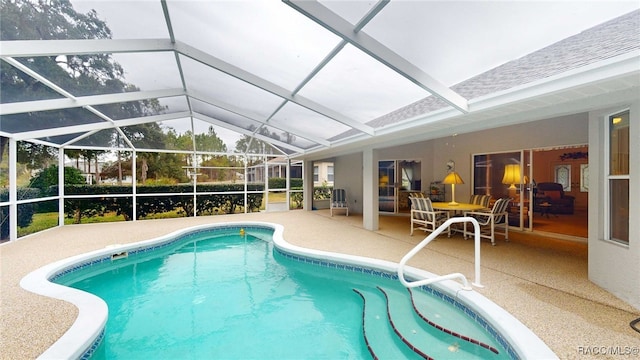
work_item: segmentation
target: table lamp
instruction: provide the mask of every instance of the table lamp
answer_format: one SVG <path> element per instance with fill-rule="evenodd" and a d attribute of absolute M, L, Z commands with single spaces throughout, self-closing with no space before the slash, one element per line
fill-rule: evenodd
<path fill-rule="evenodd" d="M 520 170 L 520 166 L 516 164 L 509 164 L 505 165 L 505 169 L 504 174 L 502 181 L 503 184 L 510 184 L 509 189 L 516 189 L 515 183 L 520 184 L 521 180 Z"/>
<path fill-rule="evenodd" d="M 452 201 L 448 204 L 452 206 L 458 205 L 458 204 L 455 200 L 455 185 L 458 184 L 464 184 L 464 183 L 460 176 L 455 171 L 451 171 L 445 178 L 444 177 L 443 184 L 451 184 L 452 190 Z"/>
<path fill-rule="evenodd" d="M 502 181 L 503 184 L 509 184 L 509 196 L 514 199 L 515 195 L 516 188 L 515 184 L 521 184 L 520 164 L 506 164 L 504 174 Z"/>

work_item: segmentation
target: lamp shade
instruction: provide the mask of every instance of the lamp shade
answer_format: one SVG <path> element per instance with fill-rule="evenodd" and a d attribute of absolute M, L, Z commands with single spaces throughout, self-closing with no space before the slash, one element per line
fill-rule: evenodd
<path fill-rule="evenodd" d="M 464 182 L 458 174 L 454 171 L 452 171 L 444 178 L 443 183 L 444 184 L 464 184 Z"/>
<path fill-rule="evenodd" d="M 452 201 L 448 204 L 451 205 L 458 205 L 458 204 L 455 200 L 455 185 L 458 184 L 464 184 L 464 183 L 460 176 L 454 171 L 451 172 L 447 174 L 447 175 L 442 182 L 444 183 L 442 184 L 451 184 L 452 190 Z"/>
<path fill-rule="evenodd" d="M 504 175 L 502 181 L 503 184 L 509 184 L 511 185 L 516 184 L 520 184 L 521 182 L 520 166 L 517 164 L 509 164 L 505 166 L 505 170 Z"/>

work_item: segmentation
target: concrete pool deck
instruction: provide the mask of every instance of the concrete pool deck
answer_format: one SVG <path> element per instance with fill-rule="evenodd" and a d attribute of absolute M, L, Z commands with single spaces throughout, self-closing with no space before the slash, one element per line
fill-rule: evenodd
<path fill-rule="evenodd" d="M 315 249 L 376 258 L 396 262 L 425 237 L 421 232 L 409 237 L 409 223 L 406 217 L 380 217 L 380 230 L 374 232 L 363 230 L 361 216 L 329 215 L 328 210 L 312 211 L 269 212 L 234 215 L 65 226 L 53 229 L 0 246 L 1 275 L 0 300 L 0 359 L 34 359 L 57 340 L 75 320 L 77 309 L 71 304 L 30 293 L 20 287 L 19 282 L 28 273 L 51 262 L 111 245 L 128 243 L 154 238 L 187 227 L 210 223 L 249 221 L 273 222 L 284 226 L 284 239 L 292 244 Z M 640 347 L 640 335 L 629 326 L 629 322 L 640 317 L 640 312 L 589 281 L 587 275 L 587 259 L 584 247 L 560 246 L 533 246 L 524 241 L 505 242 L 499 238 L 495 247 L 484 241 L 481 246 L 482 284 L 486 287 L 474 289 L 508 311 L 538 335 L 561 359 L 582 358 L 592 356 L 602 358 L 602 348 L 638 351 Z M 450 238 L 443 236 L 430 244 L 410 261 L 409 265 L 439 274 L 458 272 L 465 274 L 471 282 L 474 278 L 473 242 L 458 236 Z"/>

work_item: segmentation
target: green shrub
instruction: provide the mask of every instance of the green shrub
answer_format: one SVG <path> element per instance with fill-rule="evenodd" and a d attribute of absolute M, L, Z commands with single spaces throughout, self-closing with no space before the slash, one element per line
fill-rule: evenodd
<path fill-rule="evenodd" d="M 83 217 L 89 217 L 101 215 L 108 211 L 121 215 L 128 221 L 133 219 L 133 203 L 131 197 L 109 197 L 110 194 L 132 194 L 132 186 L 127 186 L 72 185 L 74 186 L 65 186 L 65 195 L 105 194 L 105 197 L 85 199 L 65 199 L 65 210 L 67 218 L 73 218 L 75 223 L 79 223 Z M 193 216 L 194 209 L 192 192 L 194 185 L 188 184 L 139 186 L 136 191 L 140 194 L 154 194 L 173 193 L 176 195 L 137 196 L 136 213 L 139 218 L 175 211 L 182 216 Z M 203 184 L 197 186 L 197 207 L 196 211 L 197 215 L 220 214 L 231 214 L 245 207 L 244 200 L 244 184 Z M 248 193 L 246 207 L 249 212 L 261 209 L 264 186 L 260 184 L 249 184 L 246 189 L 251 192 L 258 191 L 258 193 Z M 222 194 L 210 194 L 218 191 Z"/>
<path fill-rule="evenodd" d="M 17 223 L 19 227 L 26 227 L 30 225 L 37 208 L 38 207 L 36 203 L 28 203 L 24 204 L 19 204 L 17 210 Z M 9 206 L 0 207 L 0 238 L 5 239 L 9 237 Z M 19 200 L 38 198 L 40 194 L 40 190 L 35 188 L 17 188 L 17 196 Z M 0 201 L 9 201 L 9 193 L 8 189 L 0 189 Z"/>

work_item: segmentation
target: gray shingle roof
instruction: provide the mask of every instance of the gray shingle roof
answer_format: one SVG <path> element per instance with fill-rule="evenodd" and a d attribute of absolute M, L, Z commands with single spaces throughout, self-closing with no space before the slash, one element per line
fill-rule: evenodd
<path fill-rule="evenodd" d="M 452 89 L 468 100 L 528 83 L 640 49 L 640 9 L 591 28 L 520 58 L 504 64 L 453 86 Z M 367 125 L 377 128 L 392 124 L 449 106 L 445 102 L 433 96 L 430 96 L 368 122 Z"/>

